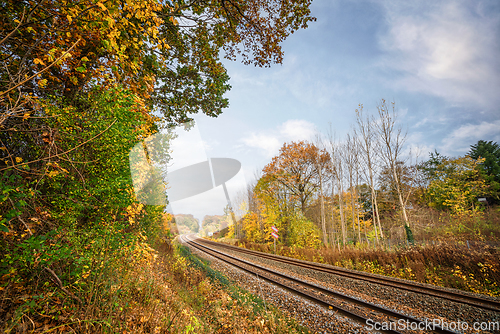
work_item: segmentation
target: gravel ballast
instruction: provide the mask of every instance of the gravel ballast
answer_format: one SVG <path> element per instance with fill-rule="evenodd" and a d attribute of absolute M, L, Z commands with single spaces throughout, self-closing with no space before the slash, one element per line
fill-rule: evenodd
<path fill-rule="evenodd" d="M 220 251 L 281 273 L 336 292 L 343 294 L 414 317 L 427 322 L 439 321 L 441 325 L 448 325 L 450 329 L 458 333 L 477 333 L 500 332 L 500 330 L 485 330 L 494 327 L 500 322 L 500 313 L 486 310 L 434 297 L 384 286 L 373 283 L 316 271 L 278 262 L 220 247 L 213 247 Z M 211 266 L 216 270 L 220 271 L 237 284 L 278 307 L 314 332 L 323 333 L 373 333 L 369 327 L 353 322 L 345 317 L 267 282 L 214 258 L 191 247 L 194 253 L 211 261 Z M 328 298 L 329 302 L 340 304 L 344 307 L 353 308 L 345 302 L 339 301 L 334 298 Z M 384 320 L 374 314 L 373 321 L 379 321 L 381 326 Z M 401 325 L 397 330 L 407 333 L 420 331 L 404 330 Z M 475 331 L 473 325 L 480 326 Z"/>

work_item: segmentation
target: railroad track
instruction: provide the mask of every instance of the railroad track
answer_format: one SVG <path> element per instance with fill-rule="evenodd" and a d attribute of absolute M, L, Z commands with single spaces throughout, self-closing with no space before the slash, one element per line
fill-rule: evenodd
<path fill-rule="evenodd" d="M 500 312 L 500 302 L 484 298 L 462 294 L 451 291 L 447 291 L 429 286 L 423 286 L 410 282 L 401 281 L 384 277 L 377 277 L 360 272 L 354 273 L 340 268 L 328 267 L 322 265 L 310 263 L 303 261 L 246 249 L 238 247 L 215 242 L 204 239 L 198 239 L 204 243 L 228 249 L 245 254 L 256 256 L 274 261 L 288 264 L 304 268 L 349 278 L 368 282 L 421 294 L 449 300 L 458 303 L 465 304 L 479 308 L 497 312 Z"/>
<path fill-rule="evenodd" d="M 211 248 L 204 241 L 205 245 L 197 241 L 191 240 L 189 237 L 181 236 L 181 241 L 193 247 L 218 259 L 253 275 L 256 275 L 295 294 L 307 299 L 328 309 L 333 310 L 361 324 L 366 325 L 376 317 L 380 321 L 391 321 L 397 323 L 402 320 L 407 324 L 411 324 L 417 328 L 425 328 L 425 322 L 413 317 L 379 306 L 336 292 L 309 283 L 292 277 L 287 276 L 273 270 L 262 267 L 248 261 L 243 260 Z M 432 332 L 441 333 L 456 333 L 434 325 Z M 379 331 L 386 333 L 401 333 L 395 330 L 388 329 Z M 355 304 L 354 311 L 342 305 L 341 304 L 346 303 L 351 306 Z M 333 300 L 337 300 L 336 304 Z"/>

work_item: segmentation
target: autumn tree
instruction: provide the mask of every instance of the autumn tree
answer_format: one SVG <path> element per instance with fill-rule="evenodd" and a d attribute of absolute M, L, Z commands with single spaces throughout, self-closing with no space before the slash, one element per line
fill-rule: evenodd
<path fill-rule="evenodd" d="M 481 209 L 477 201 L 477 197 L 488 195 L 489 188 L 481 174 L 479 166 L 482 160 L 475 160 L 467 156 L 453 159 L 449 158 L 443 159 L 437 167 L 427 188 L 426 192 L 429 205 L 436 208 L 450 210 L 453 214 L 458 216 L 477 212 Z"/>
<path fill-rule="evenodd" d="M 292 213 L 287 217 L 296 217 L 295 211 L 299 209 L 301 217 L 305 215 L 307 206 L 320 189 L 324 181 L 329 176 L 330 162 L 329 154 L 325 149 L 321 150 L 313 144 L 302 141 L 298 142 L 285 143 L 280 150 L 280 154 L 272 159 L 271 163 L 265 166 L 263 170 L 263 179 L 266 179 L 267 188 L 272 190 L 281 200 L 284 206 L 285 212 Z M 326 245 L 327 242 L 326 225 L 322 223 L 323 240 Z"/>
<path fill-rule="evenodd" d="M 247 214 L 248 222 L 247 226 L 259 226 L 255 222 L 260 221 L 260 225 L 267 238 L 271 231 L 270 226 L 275 225 L 280 231 L 280 240 L 286 244 L 295 244 L 302 240 L 299 236 L 305 233 L 315 233 L 308 227 L 311 222 L 306 219 L 306 209 L 315 196 L 321 201 L 321 196 L 318 192 L 322 186 L 322 182 L 328 179 L 328 171 L 330 166 L 328 153 L 312 144 L 303 142 L 284 144 L 278 156 L 274 157 L 272 161 L 264 167 L 262 175 L 253 190 L 254 196 L 253 207 L 257 209 L 258 216 Z M 324 241 L 327 242 L 326 225 L 321 223 Z M 304 223 L 303 227 L 297 226 Z"/>
<path fill-rule="evenodd" d="M 282 62 L 283 53 L 279 44 L 291 34 L 315 19 L 310 16 L 309 0 L 286 2 L 271 0 L 258 1 L 224 0 L 211 2 L 86 0 L 69 1 L 51 0 L 5 1 L 0 6 L 0 179 L 0 231 L 0 244 L 5 256 L 0 259 L 0 284 L 4 287 L 13 282 L 41 296 L 38 290 L 57 281 L 61 295 L 66 294 L 76 301 L 110 297 L 103 281 L 112 270 L 112 264 L 127 257 L 135 247 L 142 247 L 145 236 L 154 237 L 158 219 L 163 219 L 163 206 L 141 205 L 135 197 L 129 167 L 129 151 L 137 143 L 157 132 L 163 125 L 184 123 L 192 114 L 200 112 L 215 117 L 229 104 L 224 95 L 230 88 L 221 57 L 233 59 L 238 55 L 244 63 L 263 67 Z M 4 298 L 13 302 L 5 307 L 14 309 L 23 303 L 11 288 Z M 36 320 L 42 309 L 16 311 Z M 39 305 L 54 304 L 51 296 L 39 301 Z M 98 260 L 106 264 L 89 272 Z"/>
<path fill-rule="evenodd" d="M 291 220 L 296 214 L 296 208 L 290 201 L 292 196 L 288 188 L 281 184 L 274 181 L 274 175 L 263 175 L 258 181 L 254 188 L 253 196 L 254 208 L 254 212 L 258 213 L 259 219 L 261 219 L 264 238 L 271 241 L 271 226 L 276 226 L 280 231 L 280 242 L 288 243 L 291 232 Z"/>
<path fill-rule="evenodd" d="M 327 151 L 318 149 L 315 145 L 302 141 L 283 145 L 278 156 L 274 157 L 270 163 L 264 167 L 263 172 L 264 175 L 272 178 L 272 182 L 279 184 L 286 188 L 290 193 L 290 204 L 299 206 L 303 214 L 309 201 L 319 188 L 319 174 L 327 175 L 326 171 L 330 169 L 329 162 L 330 157 Z"/>

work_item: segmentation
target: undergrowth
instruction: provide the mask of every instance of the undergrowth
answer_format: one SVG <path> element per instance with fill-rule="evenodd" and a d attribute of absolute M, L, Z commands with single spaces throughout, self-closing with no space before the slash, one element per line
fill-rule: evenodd
<path fill-rule="evenodd" d="M 347 247 L 341 250 L 329 248 L 325 248 L 317 250 L 282 246 L 277 247 L 277 254 L 303 260 L 328 264 L 355 270 L 405 279 L 482 294 L 500 297 L 500 252 L 496 249 L 485 244 L 481 246 L 476 245 L 474 250 L 464 245 L 451 245 L 444 243 L 435 245 L 417 246 L 406 248 L 397 248 L 390 250 L 378 248 L 365 248 Z M 273 248 L 263 244 L 258 244 L 245 241 L 237 244 L 241 247 L 269 253 L 273 253 Z"/>
<path fill-rule="evenodd" d="M 225 276 L 209 267 L 209 263 L 196 257 L 185 246 L 173 245 L 168 240 L 157 243 L 153 250 L 145 242 L 139 253 L 133 253 L 116 260 L 106 271 L 100 272 L 92 290 L 79 294 L 79 302 L 56 287 L 41 286 L 22 297 L 23 303 L 5 313 L 6 318 L 2 330 L 7 333 L 192 333 L 307 333 L 305 329 L 270 305 L 265 306 L 262 300 L 232 284 Z M 4 299 L 1 304 L 6 305 Z"/>

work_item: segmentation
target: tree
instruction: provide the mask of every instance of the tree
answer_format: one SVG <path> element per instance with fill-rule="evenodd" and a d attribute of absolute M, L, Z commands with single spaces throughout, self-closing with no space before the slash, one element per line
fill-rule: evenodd
<path fill-rule="evenodd" d="M 265 231 L 262 225 L 262 219 L 257 212 L 249 212 L 242 218 L 242 222 L 245 236 L 245 239 L 256 243 L 263 242 L 265 237 Z"/>
<path fill-rule="evenodd" d="M 480 139 L 475 145 L 471 145 L 471 148 L 469 152 L 470 157 L 476 160 L 481 159 L 485 159 L 479 165 L 482 170 L 489 176 L 493 177 L 496 182 L 500 182 L 500 147 L 497 143 L 493 143 L 492 141 L 487 142 Z"/>
<path fill-rule="evenodd" d="M 290 204 L 291 195 L 288 189 L 280 183 L 274 181 L 274 175 L 263 175 L 258 181 L 254 189 L 254 200 L 255 210 L 259 215 L 262 222 L 261 226 L 264 234 L 264 238 L 271 241 L 272 237 L 270 235 L 271 231 L 271 226 L 275 225 L 280 231 L 280 238 L 279 242 L 283 242 L 285 244 L 289 243 L 289 238 L 291 234 L 291 225 L 292 217 L 297 214 L 297 208 Z"/>
<path fill-rule="evenodd" d="M 392 112 L 390 111 L 390 107 L 383 98 L 377 107 L 379 118 L 375 124 L 377 125 L 377 133 L 381 142 L 380 154 L 386 166 L 391 173 L 395 183 L 398 202 L 402 215 L 408 241 L 413 243 L 413 237 L 406 210 L 404 195 L 398 176 L 398 162 L 400 161 L 403 147 L 406 140 L 406 133 L 403 133 L 402 128 L 396 125 L 397 115 L 395 109 L 395 103 L 391 102 Z"/>
<path fill-rule="evenodd" d="M 325 209 L 324 196 L 324 186 L 325 182 L 324 181 L 325 177 L 323 175 L 323 171 L 319 161 L 316 158 L 315 166 L 317 170 L 319 182 L 319 196 L 320 206 L 321 226 L 324 246 L 328 246 L 328 237 L 326 225 Z M 316 140 L 318 146 L 323 146 L 321 139 L 317 135 Z"/>
<path fill-rule="evenodd" d="M 359 179 L 359 174 L 358 143 L 356 139 L 349 134 L 347 134 L 346 143 L 343 147 L 343 153 L 342 157 L 348 173 L 347 173 L 349 189 L 348 189 L 351 194 L 350 198 L 351 214 L 351 219 L 353 235 L 353 239 L 356 239 L 355 235 L 356 231 L 355 226 L 356 221 L 358 228 L 358 233 L 357 240 L 359 241 L 361 238 L 360 224 L 359 219 L 358 212 L 356 209 L 356 204 L 357 195 L 356 190 Z"/>
<path fill-rule="evenodd" d="M 500 203 L 500 147 L 498 144 L 491 141 L 488 142 L 480 140 L 475 145 L 471 145 L 471 148 L 469 152 L 470 157 L 479 162 L 479 167 L 484 176 L 486 182 L 489 188 L 489 200 L 494 203 Z"/>
<path fill-rule="evenodd" d="M 333 174 L 331 192 L 332 190 L 332 203 L 334 198 L 334 190 L 336 185 L 338 199 L 340 222 L 343 246 L 347 243 L 347 232 L 345 220 L 344 207 L 344 202 L 342 194 L 344 193 L 343 189 L 344 170 L 341 155 L 342 157 L 342 147 L 337 144 L 331 135 L 329 139 L 331 156 L 330 163 L 330 167 Z M 332 217 L 336 216 L 335 208 L 332 204 Z"/>
<path fill-rule="evenodd" d="M 215 232 L 220 231 L 226 227 L 228 227 L 221 223 L 221 220 L 223 217 L 219 215 L 215 215 L 211 216 L 209 215 L 205 215 L 202 222 L 202 232 L 204 236 L 208 236 L 210 232 L 214 233 Z"/>
<path fill-rule="evenodd" d="M 330 160 L 329 155 L 325 150 L 321 150 L 313 144 L 302 141 L 283 145 L 278 156 L 274 157 L 270 163 L 264 167 L 262 176 L 254 189 L 255 196 L 259 199 L 261 207 L 260 212 L 267 235 L 271 232 L 270 228 L 274 222 L 280 230 L 280 240 L 286 243 L 294 242 L 295 234 L 299 229 L 293 224 L 301 224 L 307 221 L 305 217 L 307 207 L 316 195 L 320 201 L 322 195 L 320 190 L 324 181 L 327 177 L 330 166 Z M 323 241 L 327 243 L 326 220 L 325 224 L 321 224 L 323 232 Z"/>
<path fill-rule="evenodd" d="M 221 57 L 233 59 L 239 54 L 245 64 L 265 66 L 282 61 L 283 54 L 280 45 L 289 35 L 315 19 L 310 16 L 310 0 L 286 1 L 267 0 L 261 1 L 225 0 L 205 1 L 87 0 L 67 1 L 57 0 L 3 1 L 0 5 L 0 179 L 0 231 L 0 246 L 7 257 L 0 258 L 0 277 L 30 289 L 46 289 L 42 281 L 54 278 L 76 290 L 90 300 L 92 292 L 104 298 L 108 292 L 102 279 L 109 268 L 94 266 L 106 256 L 106 264 L 123 259 L 148 236 L 155 237 L 157 219 L 163 217 L 163 207 L 139 204 L 134 193 L 128 158 L 130 149 L 165 125 L 186 122 L 192 114 L 200 112 L 215 118 L 229 104 L 224 95 L 230 88 Z M 7 309 L 20 307 L 23 302 L 9 291 Z M 188 219 L 194 230 L 199 226 L 194 220 Z M 45 291 L 34 291 L 33 295 L 45 295 Z M 44 258 L 35 259 L 32 255 L 40 253 Z M 26 313 L 18 308 L 14 314 Z M 50 297 L 44 303 L 53 304 Z"/>
<path fill-rule="evenodd" d="M 377 242 L 378 238 L 377 223 L 380 234 L 380 238 L 384 237 L 380 221 L 380 216 L 378 210 L 377 196 L 375 186 L 375 162 L 376 153 L 375 151 L 377 142 L 375 137 L 375 129 L 374 120 L 363 116 L 363 105 L 359 104 L 359 109 L 356 109 L 357 128 L 355 132 L 359 138 L 362 160 L 364 160 L 366 168 L 362 168 L 366 175 L 368 174 L 366 178 L 370 189 L 372 214 L 372 218 L 374 222 L 374 229 Z"/>
<path fill-rule="evenodd" d="M 118 84 L 135 94 L 138 109 L 151 125 L 158 118 L 153 115 L 152 110 L 162 113 L 164 121 L 181 123 L 189 120 L 189 114 L 201 111 L 210 116 L 217 116 L 229 104 L 223 95 L 230 88 L 227 82 L 229 78 L 220 59 L 221 54 L 233 60 L 240 53 L 244 63 L 265 66 L 282 62 L 283 53 L 279 44 L 296 30 L 307 27 L 308 22 L 316 20 L 309 13 L 310 0 L 287 2 L 271 0 L 260 1 L 222 0 L 209 3 L 197 1 L 187 3 L 181 1 L 170 4 L 165 2 L 140 0 L 129 2 L 110 0 L 105 2 L 89 1 L 10 1 L 1 6 L 0 29 L 5 37 L 1 40 L 0 57 L 4 64 L 0 70 L 0 125 L 28 135 L 24 145 L 33 145 L 42 140 L 41 131 L 33 132 L 32 128 L 41 129 L 46 105 L 72 104 L 75 96 L 84 93 L 97 84 L 108 87 Z M 22 153 L 25 162 L 38 159 L 27 149 L 22 150 L 10 142 L 2 141 L 7 155 Z"/>
<path fill-rule="evenodd" d="M 434 152 L 430 152 L 428 160 L 421 163 L 418 168 L 422 170 L 426 177 L 426 181 L 427 183 L 438 177 L 438 172 L 443 170 L 445 166 L 444 162 L 450 159 L 449 158 L 440 154 L 435 150 Z"/>
<path fill-rule="evenodd" d="M 429 205 L 437 208 L 450 210 L 452 214 L 460 216 L 460 215 L 478 212 L 480 208 L 477 204 L 477 198 L 488 193 L 488 186 L 481 175 L 479 165 L 482 161 L 481 159 L 477 161 L 467 156 L 459 158 L 443 160 L 441 164 L 437 166 L 437 170 L 427 189 L 427 197 L 429 200 Z"/>
<path fill-rule="evenodd" d="M 195 232 L 195 233 L 199 231 L 199 221 L 191 214 L 177 214 L 173 217 L 175 217 L 175 221 L 178 229 L 181 233 L 191 233 Z"/>
<path fill-rule="evenodd" d="M 290 202 L 292 206 L 299 205 L 302 213 L 305 213 L 306 205 L 315 193 L 320 188 L 319 179 L 320 174 L 327 175 L 326 171 L 330 168 L 329 164 L 330 156 L 325 150 L 318 149 L 315 145 L 302 141 L 297 143 L 292 141 L 289 145 L 285 143 L 280 150 L 280 154 L 272 159 L 271 163 L 265 166 L 263 170 L 264 175 L 272 178 L 272 182 L 278 183 L 287 189 L 290 193 Z"/>

